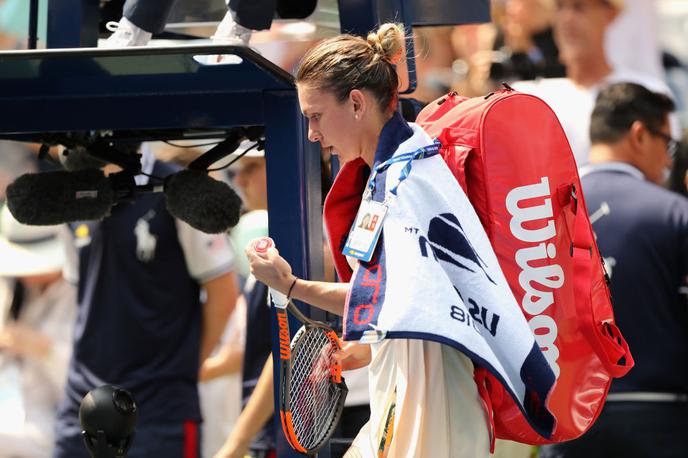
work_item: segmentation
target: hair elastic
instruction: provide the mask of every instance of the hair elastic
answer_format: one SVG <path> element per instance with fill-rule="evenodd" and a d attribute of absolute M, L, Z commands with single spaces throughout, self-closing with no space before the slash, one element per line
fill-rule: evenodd
<path fill-rule="evenodd" d="M 286 296 L 287 298 L 287 300 L 291 300 L 291 297 L 292 291 L 298 279 L 299 278 L 295 276 L 294 280 L 293 281 L 290 286 Z"/>

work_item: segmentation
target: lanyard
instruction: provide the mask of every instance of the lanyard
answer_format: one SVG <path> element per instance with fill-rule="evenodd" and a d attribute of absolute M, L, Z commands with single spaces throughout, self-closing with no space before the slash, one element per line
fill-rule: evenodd
<path fill-rule="evenodd" d="M 397 196 L 397 190 L 399 186 L 409 175 L 412 168 L 412 163 L 415 160 L 431 157 L 439 153 L 441 143 L 436 139 L 433 144 L 421 148 L 415 151 L 395 156 L 375 167 L 371 175 L 364 198 L 373 194 L 375 190 L 375 181 L 377 174 L 386 170 L 395 163 L 406 162 L 401 171 L 398 182 L 390 191 L 393 195 Z"/>

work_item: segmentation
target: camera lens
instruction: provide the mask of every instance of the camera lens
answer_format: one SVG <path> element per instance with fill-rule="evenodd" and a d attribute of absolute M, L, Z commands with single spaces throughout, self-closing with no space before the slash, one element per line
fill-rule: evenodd
<path fill-rule="evenodd" d="M 113 402 L 117 410 L 124 414 L 131 414 L 135 412 L 137 408 L 133 398 L 126 390 L 116 389 L 112 393 Z"/>

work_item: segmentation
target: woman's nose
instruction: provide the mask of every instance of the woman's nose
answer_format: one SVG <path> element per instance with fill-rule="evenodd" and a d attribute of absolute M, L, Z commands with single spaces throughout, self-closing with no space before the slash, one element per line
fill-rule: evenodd
<path fill-rule="evenodd" d="M 309 127 L 308 135 L 308 139 L 312 142 L 318 142 L 321 138 L 320 134 L 316 131 Z"/>

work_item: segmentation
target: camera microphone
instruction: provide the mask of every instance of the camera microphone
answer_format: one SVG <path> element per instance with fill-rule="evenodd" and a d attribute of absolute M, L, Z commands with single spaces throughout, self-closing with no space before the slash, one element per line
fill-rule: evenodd
<path fill-rule="evenodd" d="M 164 186 L 152 184 L 141 186 L 136 185 L 132 174 L 125 171 L 105 176 L 102 171 L 94 168 L 74 171 L 57 171 L 26 174 L 21 176 L 8 186 L 6 193 L 8 207 L 13 216 L 21 223 L 29 225 L 52 225 L 87 220 L 100 220 L 109 215 L 112 207 L 119 202 L 130 201 L 140 194 L 151 192 L 164 192 L 168 211 L 174 216 L 198 230 L 208 233 L 221 233 L 238 224 L 242 202 L 240 198 L 230 186 L 209 176 L 205 172 L 193 170 L 183 170 L 167 177 Z"/>
<path fill-rule="evenodd" d="M 12 214 L 19 222 L 29 225 L 53 225 L 82 220 L 99 220 L 108 215 L 115 199 L 114 190 L 109 179 L 98 169 L 85 169 L 78 171 L 57 171 L 23 174 L 7 187 L 6 195 L 8 208 Z"/>
<path fill-rule="evenodd" d="M 190 225 L 194 228 L 206 233 L 219 233 L 224 232 L 238 223 L 242 203 L 241 199 L 228 184 L 214 179 L 201 170 L 183 170 L 167 178 L 165 184 L 165 194 L 167 198 L 167 209 L 174 216 Z"/>

